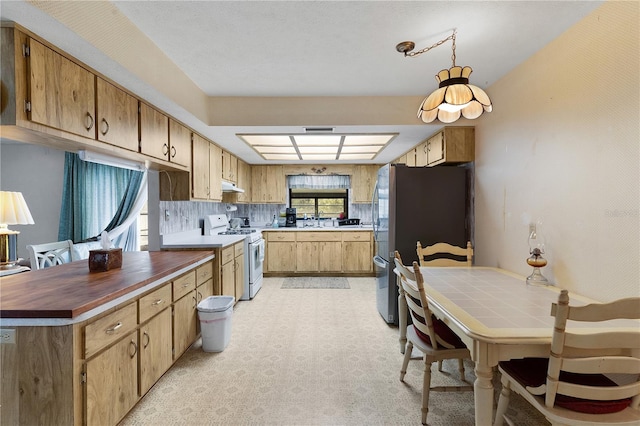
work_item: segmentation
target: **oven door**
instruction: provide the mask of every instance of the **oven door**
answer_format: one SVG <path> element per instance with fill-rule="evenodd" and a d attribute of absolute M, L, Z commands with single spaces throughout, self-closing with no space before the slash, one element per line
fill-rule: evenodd
<path fill-rule="evenodd" d="M 262 279 L 262 267 L 264 260 L 264 254 L 265 246 L 264 239 L 259 239 L 259 240 L 249 243 L 249 250 L 250 254 L 249 263 L 249 283 L 252 284 Z"/>

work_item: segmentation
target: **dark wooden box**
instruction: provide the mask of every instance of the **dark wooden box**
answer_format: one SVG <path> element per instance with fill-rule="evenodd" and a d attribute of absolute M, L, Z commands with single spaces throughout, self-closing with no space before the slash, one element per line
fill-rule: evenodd
<path fill-rule="evenodd" d="M 103 250 L 89 250 L 89 268 L 90 272 L 101 272 L 122 267 L 122 248 L 113 248 L 115 249 Z"/>

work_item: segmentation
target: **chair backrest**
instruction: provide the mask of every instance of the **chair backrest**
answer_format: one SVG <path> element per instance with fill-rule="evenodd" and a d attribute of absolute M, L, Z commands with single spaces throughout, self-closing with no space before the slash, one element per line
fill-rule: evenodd
<path fill-rule="evenodd" d="M 472 266 L 473 250 L 470 240 L 467 243 L 466 249 L 443 242 L 434 244 L 423 248 L 420 241 L 417 241 L 417 248 L 416 250 L 420 264 L 420 266 L 435 266 L 439 267 Z M 444 255 L 449 257 L 437 257 Z"/>
<path fill-rule="evenodd" d="M 628 298 L 601 304 L 591 304 L 584 306 L 569 306 L 569 298 L 567 290 L 562 290 L 557 303 L 553 304 L 551 314 L 555 319 L 546 385 L 545 405 L 553 408 L 557 394 L 592 400 L 611 401 L 633 398 L 632 406 L 637 409 L 640 401 L 640 328 L 638 324 L 625 331 L 602 330 L 598 331 L 572 327 L 574 323 L 569 323 L 571 332 L 566 329 L 568 320 L 579 322 L 597 322 L 615 319 L 640 319 L 640 298 Z M 620 386 L 596 386 L 564 381 L 560 371 L 568 373 L 614 375 L 632 375 L 633 382 Z"/>
<path fill-rule="evenodd" d="M 58 265 L 77 260 L 76 255 L 73 249 L 73 243 L 70 239 L 65 241 L 63 241 L 34 245 L 26 245 L 30 255 L 31 270 L 35 270 Z"/>
<path fill-rule="evenodd" d="M 415 281 L 409 278 L 401 273 L 401 284 L 404 291 L 408 309 L 411 315 L 413 325 L 417 332 L 419 332 L 428 337 L 432 347 L 436 350 L 440 346 L 449 348 L 453 346 L 442 340 L 437 334 L 434 327 L 432 311 L 430 311 L 428 301 L 424 287 L 424 281 L 417 262 L 414 261 L 412 267 Z M 395 258 L 397 266 L 399 262 Z"/>
<path fill-rule="evenodd" d="M 409 269 L 402 261 L 400 253 L 396 250 L 394 253 L 394 261 L 397 269 L 401 276 L 405 277 L 412 281 L 416 281 L 415 275 L 413 271 L 413 268 Z"/>

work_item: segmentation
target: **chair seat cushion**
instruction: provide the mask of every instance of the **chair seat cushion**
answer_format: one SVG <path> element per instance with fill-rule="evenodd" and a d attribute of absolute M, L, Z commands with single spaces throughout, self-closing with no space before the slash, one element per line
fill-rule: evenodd
<path fill-rule="evenodd" d="M 515 380 L 524 386 L 537 387 L 546 383 L 546 379 L 548 367 L 549 358 L 527 358 L 500 362 L 500 367 Z M 624 410 L 631 402 L 631 398 L 609 401 L 589 400 L 558 394 L 556 396 L 555 405 L 561 407 L 574 411 L 592 414 L 601 414 L 618 412 Z M 560 371 L 560 379 L 563 381 L 581 385 L 596 386 L 615 386 L 617 384 L 602 374 L 579 374 Z"/>
<path fill-rule="evenodd" d="M 464 348 L 466 347 L 458 335 L 457 335 L 443 322 L 439 319 L 432 315 L 432 322 L 434 327 L 434 331 L 436 335 L 449 344 L 455 348 Z M 431 342 L 430 337 L 426 334 L 420 331 L 418 328 L 414 327 L 415 331 L 419 338 L 429 345 L 434 346 Z M 424 324 L 424 318 L 415 318 L 418 320 Z"/>

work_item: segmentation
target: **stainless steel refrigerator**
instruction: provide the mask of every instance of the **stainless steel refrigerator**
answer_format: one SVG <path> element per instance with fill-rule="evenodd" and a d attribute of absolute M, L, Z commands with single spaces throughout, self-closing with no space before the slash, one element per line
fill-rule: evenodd
<path fill-rule="evenodd" d="M 377 304 L 378 310 L 386 322 L 398 324 L 398 294 L 393 261 L 394 251 L 398 250 L 405 265 L 417 261 L 416 244 L 419 239 L 423 247 L 438 242 L 445 242 L 465 248 L 467 241 L 472 241 L 472 198 L 470 188 L 473 177 L 471 167 L 442 166 L 438 167 L 410 167 L 387 164 L 379 170 L 372 201 L 372 217 L 376 250 L 374 258 L 377 282 Z"/>

